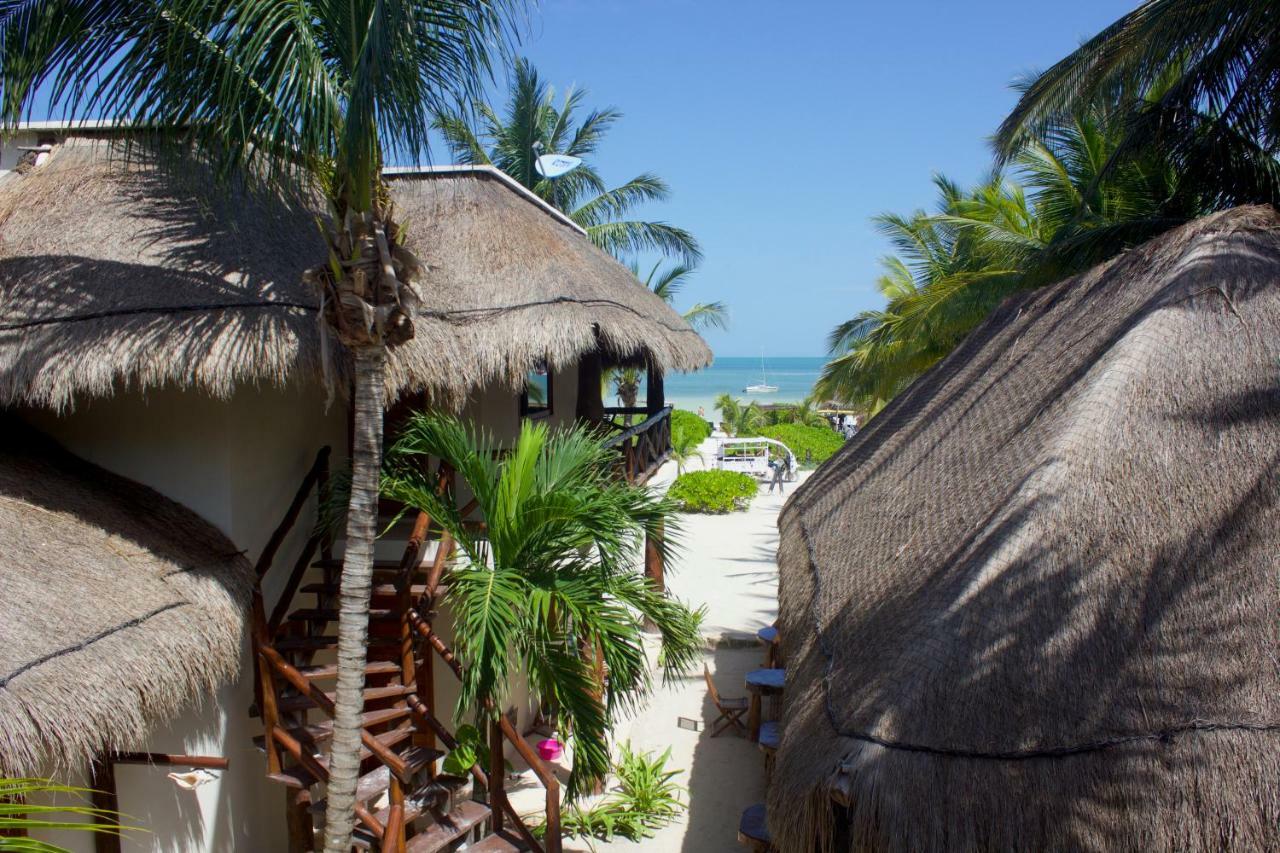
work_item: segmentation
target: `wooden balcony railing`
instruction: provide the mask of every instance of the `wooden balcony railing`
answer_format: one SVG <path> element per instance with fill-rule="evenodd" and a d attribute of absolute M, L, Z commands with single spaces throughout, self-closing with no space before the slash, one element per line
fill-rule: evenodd
<path fill-rule="evenodd" d="M 619 455 L 619 475 L 629 483 L 642 484 L 652 477 L 669 457 L 671 446 L 670 416 L 673 407 L 667 406 L 655 411 L 639 408 L 605 408 L 605 417 L 620 432 L 607 438 L 604 443 L 605 447 L 617 448 Z M 618 424 L 617 419 L 643 415 L 645 419 L 631 426 Z"/>

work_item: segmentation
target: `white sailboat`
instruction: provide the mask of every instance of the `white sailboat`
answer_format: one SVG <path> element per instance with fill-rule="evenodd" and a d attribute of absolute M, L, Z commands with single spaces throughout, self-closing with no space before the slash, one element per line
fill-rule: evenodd
<path fill-rule="evenodd" d="M 761 362 L 762 378 L 760 383 L 746 386 L 742 391 L 749 394 L 758 393 L 762 394 L 767 393 L 774 393 L 778 391 L 778 387 L 774 385 L 768 384 L 765 369 L 765 364 L 764 353 L 762 349 Z"/>

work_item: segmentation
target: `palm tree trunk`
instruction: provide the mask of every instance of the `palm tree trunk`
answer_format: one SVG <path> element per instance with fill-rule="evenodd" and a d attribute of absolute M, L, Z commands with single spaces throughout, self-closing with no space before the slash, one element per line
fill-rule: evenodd
<path fill-rule="evenodd" d="M 354 431 L 351 486 L 340 596 L 334 721 L 324 838 L 326 853 L 347 853 L 351 850 L 356 788 L 359 772 L 360 737 L 367 650 L 369 604 L 371 592 L 382 452 L 385 349 L 380 345 L 355 348 L 354 405 Z"/>

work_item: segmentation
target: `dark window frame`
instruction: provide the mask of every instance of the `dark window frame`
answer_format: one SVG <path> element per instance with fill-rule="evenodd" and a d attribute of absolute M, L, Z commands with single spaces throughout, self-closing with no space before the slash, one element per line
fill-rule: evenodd
<path fill-rule="evenodd" d="M 550 417 L 554 412 L 554 387 L 555 373 L 549 366 L 546 370 L 547 390 L 545 404 L 530 404 L 527 385 L 521 390 L 520 399 L 520 417 L 533 420 Z"/>

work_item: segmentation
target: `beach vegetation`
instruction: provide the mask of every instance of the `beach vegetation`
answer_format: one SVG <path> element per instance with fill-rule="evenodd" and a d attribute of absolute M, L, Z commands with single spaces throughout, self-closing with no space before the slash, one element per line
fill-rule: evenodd
<path fill-rule="evenodd" d="M 667 559 L 680 542 L 676 502 L 646 488 L 629 485 L 614 477 L 615 453 L 601 445 L 595 432 L 581 425 L 550 431 L 543 422 L 525 422 L 513 447 L 501 453 L 494 437 L 454 418 L 437 414 L 412 415 L 388 452 L 382 494 L 428 514 L 452 535 L 467 560 L 452 570 L 445 601 L 454 615 L 457 655 L 465 667 L 455 716 L 497 714 L 513 676 L 524 675 L 536 697 L 554 711 L 574 750 L 566 794 L 572 799 L 590 790 L 609 770 L 609 734 L 615 720 L 650 693 L 651 683 L 643 636 L 647 620 L 659 633 L 659 665 L 667 676 L 686 672 L 701 655 L 700 614 L 660 590 L 640 571 L 643 541 L 655 542 Z M 458 507 L 423 463 L 428 458 L 444 460 L 469 487 L 487 526 L 482 533 L 462 518 Z M 596 676 L 599 666 L 608 674 L 607 691 Z"/>
<path fill-rule="evenodd" d="M 825 425 L 816 426 L 799 423 L 781 423 L 762 427 L 759 431 L 760 436 L 780 441 L 790 449 L 802 466 L 811 466 L 824 462 L 844 446 L 845 439 L 842 434 Z"/>
<path fill-rule="evenodd" d="M 660 260 L 654 263 L 646 275 L 642 275 L 638 261 L 633 260 L 630 265 L 631 272 L 648 288 L 669 304 L 674 305 L 675 298 L 686 285 L 689 278 L 696 269 L 696 263 L 683 262 L 666 265 Z M 728 307 L 723 301 L 708 302 L 697 302 L 680 315 L 696 330 L 704 330 L 710 328 L 727 329 L 729 316 Z"/>
<path fill-rule="evenodd" d="M 683 796 L 685 789 L 676 780 L 681 771 L 667 768 L 671 753 L 669 748 L 660 755 L 633 751 L 629 743 L 622 743 L 620 756 L 613 769 L 618 783 L 613 791 L 591 806 L 571 806 L 562 813 L 562 832 L 569 837 L 610 841 L 617 837 L 636 842 L 652 838 L 656 830 L 670 823 L 688 808 Z M 546 831 L 545 822 L 533 831 L 542 838 Z"/>
<path fill-rule="evenodd" d="M 745 510 L 759 491 L 759 485 L 755 478 L 745 473 L 715 469 L 711 470 L 686 472 L 678 477 L 667 492 L 668 498 L 674 501 L 683 512 L 719 514 Z"/>
<path fill-rule="evenodd" d="M 767 423 L 764 411 L 758 403 L 753 401 L 744 405 L 742 401 L 725 392 L 716 398 L 715 405 L 721 415 L 720 426 L 728 435 L 738 437 L 747 437 L 755 435 L 757 430 Z"/>
<path fill-rule="evenodd" d="M 701 441 L 696 433 L 687 432 L 683 425 L 675 425 L 671 427 L 670 458 L 676 462 L 678 475 L 683 474 L 688 463 L 694 459 L 702 459 L 700 449 Z"/>
<path fill-rule="evenodd" d="M 681 409 L 673 409 L 671 416 L 671 426 L 673 433 L 677 429 L 681 430 L 693 441 L 698 444 L 710 437 L 711 431 L 711 425 L 707 420 L 693 412 Z"/>

